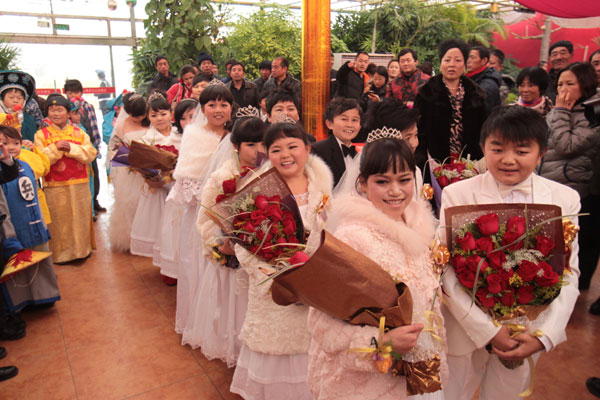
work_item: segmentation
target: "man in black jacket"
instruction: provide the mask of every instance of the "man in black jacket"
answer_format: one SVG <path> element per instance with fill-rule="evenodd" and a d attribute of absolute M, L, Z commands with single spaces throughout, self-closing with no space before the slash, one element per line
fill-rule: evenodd
<path fill-rule="evenodd" d="M 224 85 L 231 91 L 235 103 L 240 107 L 252 106 L 258 109 L 258 89 L 255 84 L 244 79 L 245 73 L 245 69 L 242 63 L 235 61 L 230 65 L 230 74 L 231 80 Z"/>
<path fill-rule="evenodd" d="M 293 93 L 297 101 L 298 105 L 301 105 L 302 93 L 302 86 L 301 82 L 297 80 L 288 72 L 289 62 L 285 57 L 278 57 L 273 60 L 271 68 L 271 78 L 263 85 L 263 91 L 270 91 L 279 88 L 283 88 Z"/>
<path fill-rule="evenodd" d="M 500 87 L 503 81 L 499 73 L 493 68 L 488 67 L 490 52 L 487 48 L 480 46 L 475 46 L 470 50 L 467 62 L 467 71 L 466 76 L 470 78 L 485 90 L 487 96 L 485 101 L 486 103 L 486 111 L 489 113 L 492 109 L 501 104 L 500 93 Z"/>
<path fill-rule="evenodd" d="M 155 58 L 155 66 L 157 73 L 153 78 L 148 88 L 147 93 L 149 94 L 157 90 L 163 92 L 167 92 L 171 86 L 178 82 L 177 78 L 174 74 L 169 71 L 169 63 L 165 56 L 160 55 Z"/>
<path fill-rule="evenodd" d="M 365 88 L 367 87 L 368 77 L 365 71 L 369 63 L 369 55 L 365 52 L 358 52 L 354 61 L 347 62 L 341 66 L 336 75 L 336 81 L 337 91 L 336 96 L 343 97 L 353 98 L 360 100 L 364 93 Z"/>
<path fill-rule="evenodd" d="M 265 84 L 269 79 L 271 75 L 271 66 L 272 66 L 271 62 L 267 60 L 260 61 L 259 68 L 260 76 L 252 82 L 258 87 L 259 93 L 263 93 L 263 88 Z"/>

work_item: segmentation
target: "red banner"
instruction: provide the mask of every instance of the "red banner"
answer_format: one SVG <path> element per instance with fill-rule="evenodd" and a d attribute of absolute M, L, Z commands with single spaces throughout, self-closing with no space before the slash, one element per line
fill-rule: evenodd
<path fill-rule="evenodd" d="M 54 93 L 62 93 L 62 90 L 60 89 L 45 89 L 39 88 L 35 90 L 38 95 L 43 95 L 45 96 Z"/>
<path fill-rule="evenodd" d="M 83 94 L 110 94 L 115 93 L 115 87 L 90 87 L 88 88 L 83 88 Z M 36 93 L 39 95 L 48 95 L 52 93 L 61 93 L 65 92 L 61 89 L 36 88 Z"/>

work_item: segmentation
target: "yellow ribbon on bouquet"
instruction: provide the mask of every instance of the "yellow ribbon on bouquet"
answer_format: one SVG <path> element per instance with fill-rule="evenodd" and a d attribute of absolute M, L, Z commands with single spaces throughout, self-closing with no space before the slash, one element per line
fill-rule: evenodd
<path fill-rule="evenodd" d="M 443 320 L 441 316 L 430 310 L 427 310 L 424 312 L 425 316 L 425 322 L 423 332 L 429 333 L 433 339 L 439 342 L 440 344 L 445 345 L 445 340 L 438 334 L 443 326 Z"/>
<path fill-rule="evenodd" d="M 376 353 L 377 357 L 375 361 L 375 366 L 377 370 L 384 374 L 388 372 L 393 363 L 392 354 L 392 345 L 383 345 L 383 337 L 385 333 L 385 316 L 380 317 L 377 345 L 375 348 L 371 347 L 367 347 L 353 348 L 348 350 L 347 353 L 366 353 L 362 356 L 366 359 Z"/>

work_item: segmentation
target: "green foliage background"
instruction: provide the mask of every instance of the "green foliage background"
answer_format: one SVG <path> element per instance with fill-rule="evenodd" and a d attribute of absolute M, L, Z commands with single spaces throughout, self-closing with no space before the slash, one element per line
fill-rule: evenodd
<path fill-rule="evenodd" d="M 233 27 L 232 31 L 225 39 L 228 56 L 244 64 L 248 78 L 255 78 L 259 76 L 258 64 L 263 60 L 272 60 L 279 56 L 284 56 L 289 60 L 290 66 L 288 71 L 298 78 L 301 73 L 301 27 L 300 23 L 289 9 L 276 7 L 277 8 L 261 9 L 246 17 L 241 18 Z"/>
<path fill-rule="evenodd" d="M 20 54 L 20 49 L 8 43 L 4 40 L 0 38 L 0 70 L 13 69 L 17 69 L 17 64 L 16 66 L 17 59 Z"/>
<path fill-rule="evenodd" d="M 132 55 L 134 82 L 134 87 L 139 88 L 142 83 L 150 80 L 155 73 L 154 58 L 159 54 L 163 54 L 169 59 L 172 72 L 176 73 L 183 64 L 195 63 L 199 52 L 204 51 L 211 54 L 222 69 L 226 60 L 233 57 L 245 65 L 248 79 L 258 77 L 258 64 L 263 60 L 271 60 L 278 56 L 286 56 L 290 62 L 290 72 L 299 78 L 301 70 L 301 26 L 299 18 L 286 7 L 265 7 L 239 19 L 235 24 L 231 25 L 226 17 L 229 10 L 226 5 L 212 3 L 207 0 L 154 0 L 145 7 L 149 18 L 145 21 L 146 37 Z M 437 45 L 447 38 L 461 38 L 471 43 L 489 46 L 494 32 L 504 33 L 502 21 L 486 11 L 476 11 L 473 6 L 461 4 L 445 6 L 428 4 L 418 0 L 393 0 L 375 8 L 355 13 L 340 13 L 332 24 L 331 39 L 333 52 L 371 51 L 374 24 L 377 24 L 375 52 L 397 54 L 403 47 L 411 47 L 417 51 L 420 61 L 431 61 L 436 68 L 439 64 Z"/>

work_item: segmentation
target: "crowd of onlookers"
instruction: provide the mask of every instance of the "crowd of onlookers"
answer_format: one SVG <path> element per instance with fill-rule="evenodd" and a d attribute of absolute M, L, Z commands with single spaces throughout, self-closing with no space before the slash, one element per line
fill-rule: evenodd
<path fill-rule="evenodd" d="M 579 210 L 592 216 L 579 218 L 579 290 L 588 289 L 597 264 L 600 249 L 596 244 L 600 223 L 600 134 L 598 108 L 600 101 L 600 49 L 593 52 L 587 61 L 572 62 L 573 44 L 567 41 L 554 42 L 549 48 L 549 71 L 540 65 L 524 67 L 515 78 L 503 74 L 504 52 L 451 39 L 439 44 L 440 67 L 435 70 L 430 62 L 420 62 L 416 50 L 405 48 L 384 67 L 370 63 L 370 55 L 363 51 L 331 73 L 331 100 L 325 112 L 325 122 L 332 135 L 319 142 L 301 127 L 302 84 L 289 71 L 289 62 L 284 56 L 259 63 L 260 76 L 253 80 L 246 79 L 245 66 L 233 58 L 225 63 L 226 77 L 221 77 L 210 54 L 200 53 L 197 64 L 181 66 L 178 77 L 171 72 L 169 62 L 163 55 L 155 59 L 156 74 L 143 94 L 127 92 L 115 99 L 101 99 L 109 134 L 107 166 L 113 182 L 115 201 L 111 214 L 110 239 L 114 249 L 152 258 L 167 285 L 178 285 L 177 331 L 183 335 L 183 343 L 201 347 L 207 356 L 212 356 L 210 348 L 222 342 L 235 349 L 215 356 L 237 365 L 244 377 L 234 377 L 233 389 L 243 395 L 261 385 L 250 378 L 259 359 L 269 363 L 269 373 L 275 373 L 281 359 L 271 359 L 246 336 L 241 352 L 237 341 L 202 331 L 204 325 L 223 316 L 212 315 L 203 301 L 223 291 L 203 282 L 234 282 L 233 269 L 208 279 L 214 271 L 208 268 L 204 279 L 189 269 L 205 263 L 191 240 L 208 228 L 195 224 L 200 221 L 198 204 L 210 188 L 212 175 L 222 168 L 258 167 L 262 153 L 287 181 L 301 208 L 313 203 L 300 200 L 312 190 L 330 195 L 332 188 L 322 188 L 311 174 L 321 172 L 321 161 L 310 162 L 316 154 L 331 174 L 332 184 L 337 186 L 357 155 L 354 143 L 365 143 L 371 132 L 392 129 L 399 133 L 416 172 L 416 199 L 424 182 L 432 182 L 431 166 L 468 155 L 475 161 L 489 158 L 481 132 L 488 119 L 500 118 L 500 106 L 513 105 L 537 112 L 546 120 L 547 136 L 540 144 L 538 161 L 530 167 L 539 175 L 574 189 L 580 197 Z M 60 297 L 53 265 L 84 261 L 94 249 L 93 223 L 96 212 L 106 211 L 97 201 L 100 173 L 97 164 L 102 137 L 93 106 L 83 99 L 83 87 L 78 80 L 66 80 L 63 94 L 50 94 L 45 100 L 35 94 L 35 78 L 21 71 L 1 71 L 0 76 L 0 114 L 2 254 L 4 264 L 19 270 L 2 281 L 0 341 L 23 338 L 26 328 L 20 314 L 26 308 L 51 307 Z M 179 155 L 175 170 L 151 174 L 110 163 L 117 154 L 135 142 L 168 148 Z M 277 154 L 292 154 L 290 164 L 303 164 L 299 174 L 309 176 L 303 191 L 295 192 L 299 177 L 291 173 L 288 165 L 277 167 Z M 250 291 L 244 301 L 237 293 L 227 293 L 226 306 L 245 310 L 253 296 L 264 296 Z M 243 270 L 252 264 L 226 243 L 213 246 L 211 253 L 240 257 Z M 516 133 L 502 132 L 506 141 L 522 147 L 517 154 L 528 152 Z M 0 367 L 0 381 L 17 374 L 16 367 Z M 600 397 L 600 379 L 593 378 L 587 383 L 590 391 Z M 231 164 L 223 143 L 235 149 L 238 165 Z M 225 327 L 239 334 L 244 318 Z M 589 312 L 600 316 L 600 299 L 593 304 Z M 493 167 L 481 161 L 482 172 Z"/>

